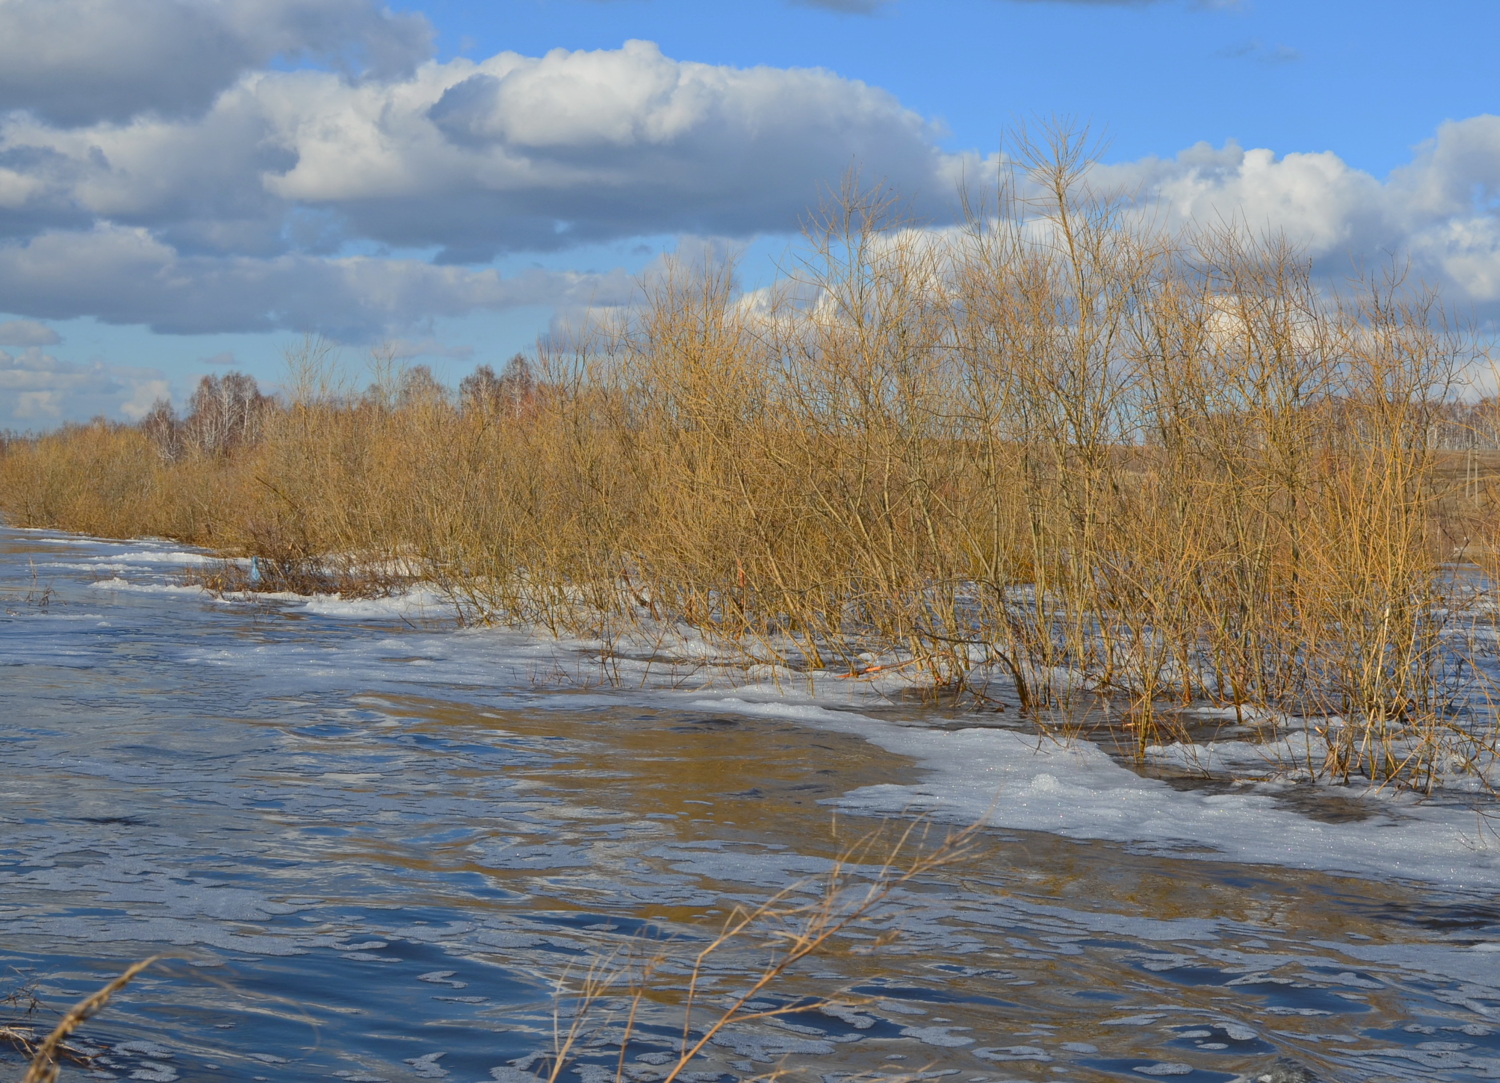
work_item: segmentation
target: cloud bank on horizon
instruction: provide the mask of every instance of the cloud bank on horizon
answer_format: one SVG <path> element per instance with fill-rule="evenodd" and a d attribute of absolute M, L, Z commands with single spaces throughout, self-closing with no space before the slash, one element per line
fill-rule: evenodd
<path fill-rule="evenodd" d="M 21 350 L 0 355 L 0 425 L 75 416 L 108 383 L 117 414 L 138 416 L 142 388 L 164 386 L 155 370 L 68 365 L 41 351 L 57 338 L 41 321 L 84 317 L 182 335 L 234 332 L 321 332 L 346 341 L 428 334 L 432 318 L 534 305 L 613 304 L 629 294 L 628 275 L 541 270 L 505 277 L 489 264 L 496 258 L 667 234 L 739 238 L 794 232 L 810 204 L 852 166 L 912 197 L 914 211 L 940 225 L 954 216 L 956 180 L 983 167 L 981 154 L 944 152 L 944 130 L 882 89 L 817 68 L 734 67 L 666 57 L 651 41 L 629 41 L 619 48 L 434 60 L 432 29 L 421 15 L 395 15 L 375 0 L 0 0 L 0 310 L 19 318 L 0 325 L 0 342 Z M 1390 254 L 1410 254 L 1415 272 L 1488 319 L 1500 315 L 1500 117 L 1484 115 L 1442 124 L 1408 164 L 1381 181 L 1332 155 L 1197 145 L 1174 156 L 1100 166 L 1104 180 L 1157 200 L 1174 221 L 1232 218 L 1284 233 L 1330 274 Z M 867 15 L 882 5 L 864 0 L 800 0 L 801 4 Z"/>

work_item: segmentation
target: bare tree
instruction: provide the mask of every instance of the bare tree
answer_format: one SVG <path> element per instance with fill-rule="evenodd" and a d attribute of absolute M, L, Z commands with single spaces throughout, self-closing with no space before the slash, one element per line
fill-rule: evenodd
<path fill-rule="evenodd" d="M 396 399 L 398 408 L 408 408 L 441 400 L 446 396 L 445 388 L 435 379 L 429 365 L 415 365 L 401 373 L 398 386 Z"/>
<path fill-rule="evenodd" d="M 509 361 L 498 378 L 490 365 L 480 365 L 472 374 L 461 381 L 459 389 L 462 406 L 464 410 L 515 416 L 524 411 L 536 398 L 537 384 L 525 355 L 517 353 Z"/>
<path fill-rule="evenodd" d="M 231 371 L 220 377 L 210 375 L 202 378 L 192 397 L 190 413 L 182 427 L 184 443 L 200 453 L 208 455 L 223 454 L 242 444 L 255 442 L 258 438 L 263 415 L 271 400 L 260 393 L 255 379 L 247 374 Z"/>
<path fill-rule="evenodd" d="M 164 462 L 174 462 L 181 458 L 184 450 L 182 425 L 170 400 L 163 397 L 156 400 L 151 409 L 141 420 L 140 426 L 150 440 Z"/>

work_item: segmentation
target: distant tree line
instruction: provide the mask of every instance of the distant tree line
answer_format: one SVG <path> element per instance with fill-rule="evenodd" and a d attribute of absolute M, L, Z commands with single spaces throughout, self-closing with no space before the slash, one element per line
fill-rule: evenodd
<path fill-rule="evenodd" d="M 186 456 L 221 456 L 260 441 L 268 413 L 276 408 L 276 399 L 261 392 L 253 376 L 232 370 L 221 376 L 208 375 L 201 378 L 182 417 L 167 398 L 159 398 L 139 423 L 164 461 L 175 462 Z M 539 386 L 525 357 L 518 353 L 497 374 L 489 364 L 480 365 L 460 382 L 457 403 L 462 410 L 501 417 L 518 417 L 535 402 Z M 380 402 L 397 409 L 408 409 L 425 402 L 450 401 L 448 389 L 438 382 L 426 364 L 405 369 L 391 388 L 371 387 L 363 396 L 366 406 Z"/>
<path fill-rule="evenodd" d="M 180 420 L 169 399 L 159 398 L 139 424 L 164 460 L 175 461 L 190 453 L 207 456 L 225 455 L 240 445 L 257 443 L 265 413 L 273 406 L 273 400 L 260 392 L 256 380 L 248 374 L 232 371 L 221 376 L 207 375 L 201 379 L 190 401 L 187 416 Z"/>
<path fill-rule="evenodd" d="M 539 388 L 530 366 L 525 357 L 518 353 L 512 357 L 498 377 L 489 365 L 480 365 L 473 373 L 462 380 L 459 386 L 459 400 L 461 409 L 493 414 L 517 416 L 527 411 L 535 403 Z"/>

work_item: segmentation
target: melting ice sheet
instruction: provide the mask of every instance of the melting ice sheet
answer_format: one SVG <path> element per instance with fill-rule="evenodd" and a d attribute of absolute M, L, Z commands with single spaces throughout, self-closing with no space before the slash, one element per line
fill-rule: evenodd
<path fill-rule="evenodd" d="M 646 935 L 703 936 L 731 907 L 823 870 L 849 832 L 920 809 L 957 824 L 987 816 L 996 829 L 981 860 L 934 876 L 884 920 L 904 935 L 886 952 L 825 960 L 794 992 L 848 991 L 846 1006 L 725 1033 L 698 1079 L 753 1076 L 786 1061 L 821 1074 L 918 1070 L 963 1079 L 1230 1079 L 1289 1055 L 1329 1079 L 1500 1079 L 1500 847 L 1471 810 L 1381 796 L 1363 798 L 1364 818 L 1324 823 L 1270 791 L 1190 792 L 1135 775 L 1090 745 L 1050 746 L 1015 730 L 970 727 L 881 703 L 870 684 L 704 686 L 708 675 L 598 658 L 584 645 L 450 627 L 440 598 L 218 601 L 182 584 L 180 570 L 205 558 L 164 542 L 118 542 L 0 529 L 0 975 L 0 993 L 33 979 L 44 1001 L 63 1005 L 144 954 L 173 953 L 87 1028 L 99 1079 L 525 1080 L 553 1041 L 552 982 Z M 665 1016 L 625 1053 L 630 1080 L 658 1080 L 672 1040 Z M 606 1026 L 591 1029 L 574 1081 L 611 1079 L 620 1054 Z"/>
<path fill-rule="evenodd" d="M 888 722 L 804 703 L 754 702 L 736 696 L 698 697 L 694 704 L 766 717 L 792 718 L 866 736 L 887 750 L 916 759 L 930 773 L 919 782 L 868 787 L 852 792 L 840 803 L 844 808 L 889 813 L 915 809 L 939 814 L 950 822 L 970 823 L 982 819 L 995 826 L 1053 832 L 1072 838 L 1109 840 L 1157 851 L 1383 878 L 1408 878 L 1456 888 L 1492 890 L 1500 886 L 1500 812 L 1487 798 L 1436 805 L 1391 790 L 1360 793 L 1364 815 L 1355 822 L 1326 822 L 1298 812 L 1279 798 L 1284 786 L 1245 787 L 1236 792 L 1182 790 L 1129 770 L 1088 741 L 1055 742 L 1017 731 L 989 728 L 946 730 Z"/>

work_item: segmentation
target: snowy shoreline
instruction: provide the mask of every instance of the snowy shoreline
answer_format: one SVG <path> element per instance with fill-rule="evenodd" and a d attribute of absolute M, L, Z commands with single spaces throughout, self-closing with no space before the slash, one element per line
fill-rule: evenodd
<path fill-rule="evenodd" d="M 574 685 L 596 685 L 577 704 L 631 702 L 784 720 L 858 736 L 919 764 L 924 777 L 906 785 L 881 785 L 854 791 L 836 802 L 841 811 L 886 816 L 920 811 L 953 826 L 984 819 L 993 828 L 1047 832 L 1071 839 L 1103 841 L 1177 857 L 1274 865 L 1368 878 L 1416 881 L 1460 891 L 1500 888 L 1500 807 L 1484 792 L 1465 794 L 1451 786 L 1439 802 L 1385 788 L 1315 784 L 1286 775 L 1206 788 L 1180 788 L 1130 769 L 1081 736 L 1064 742 L 1008 726 L 966 726 L 951 717 L 935 728 L 930 711 L 894 709 L 892 696 L 915 683 L 899 670 L 852 681 L 827 671 L 804 673 L 761 667 L 715 665 L 711 645 L 698 645 L 705 659 L 688 670 L 648 657 L 631 657 L 620 643 L 602 668 L 600 641 L 554 639 L 508 629 L 432 628 L 431 622 L 451 617 L 452 608 L 436 590 L 420 589 L 384 599 L 343 599 L 331 596 L 255 595 L 253 601 L 306 617 L 396 623 L 394 641 L 374 633 L 367 653 L 338 661 L 342 671 L 366 684 L 396 678 L 382 659 L 399 652 L 404 664 L 464 673 L 558 674 Z M 40 562 L 37 573 L 82 574 L 91 592 L 151 594 L 239 605 L 245 595 L 214 596 L 200 587 L 170 582 L 170 570 L 200 565 L 213 557 L 160 540 L 118 542 L 37 531 L 16 532 L 62 548 L 57 562 Z M 1194 764 L 1225 781 L 1266 750 L 1246 741 L 1152 748 L 1154 761 Z M 1335 823 L 1306 814 L 1284 799 L 1293 790 L 1314 809 L 1322 794 L 1360 802 L 1362 818 Z M 261 647 L 242 658 L 202 658 L 207 665 L 308 665 L 312 658 L 269 658 Z"/>

